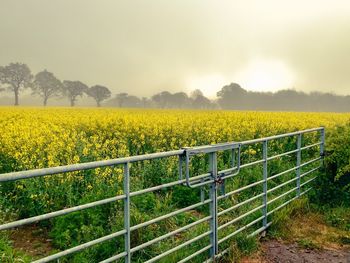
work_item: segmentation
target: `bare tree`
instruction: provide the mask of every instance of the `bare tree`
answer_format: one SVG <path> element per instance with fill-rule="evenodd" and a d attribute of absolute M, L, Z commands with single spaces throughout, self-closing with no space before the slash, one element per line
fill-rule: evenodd
<path fill-rule="evenodd" d="M 43 105 L 46 106 L 47 104 L 48 99 L 57 96 L 59 96 L 62 91 L 63 86 L 60 80 L 59 80 L 55 77 L 53 73 L 49 72 L 45 69 L 45 70 L 38 73 L 36 75 L 32 86 L 33 94 L 37 94 L 41 97 L 43 98 Z"/>
<path fill-rule="evenodd" d="M 91 87 L 86 91 L 87 95 L 88 95 L 95 99 L 96 103 L 97 103 L 97 107 L 100 107 L 102 101 L 107 99 L 111 97 L 111 91 L 106 87 L 98 85 L 96 85 Z"/>
<path fill-rule="evenodd" d="M 31 83 L 31 81 L 33 77 L 29 68 L 26 64 L 20 63 L 10 63 L 9 65 L 2 67 L 0 67 L 0 82 L 5 85 L 7 85 L 7 89 L 10 91 L 14 92 L 15 98 L 15 104 L 13 105 L 19 105 L 19 94 L 22 89 L 30 87 Z"/>
<path fill-rule="evenodd" d="M 64 80 L 63 83 L 63 92 L 65 96 L 69 99 L 71 107 L 75 106 L 75 102 L 76 102 L 78 96 L 82 97 L 85 91 L 86 92 L 88 90 L 88 86 L 83 83 L 79 81 L 74 81 Z"/>

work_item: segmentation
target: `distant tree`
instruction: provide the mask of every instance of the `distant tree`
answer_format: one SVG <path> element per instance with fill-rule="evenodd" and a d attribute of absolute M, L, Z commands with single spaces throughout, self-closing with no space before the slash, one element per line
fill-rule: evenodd
<path fill-rule="evenodd" d="M 197 96 L 194 100 L 193 98 L 193 107 L 199 109 L 207 109 L 212 108 L 212 103 L 209 99 L 202 95 Z"/>
<path fill-rule="evenodd" d="M 189 105 L 189 99 L 188 95 L 184 92 L 176 92 L 178 93 L 174 93 L 170 98 L 171 103 L 173 107 L 179 108 L 183 108 Z"/>
<path fill-rule="evenodd" d="M 193 91 L 192 91 L 190 96 L 192 103 L 192 107 L 199 109 L 205 109 L 212 108 L 212 103 L 209 99 L 204 96 L 201 90 L 197 89 Z"/>
<path fill-rule="evenodd" d="M 128 107 L 134 107 L 139 108 L 137 107 L 142 107 L 142 103 L 141 99 L 136 96 L 132 95 L 128 95 L 125 99 L 124 104 L 123 102 L 123 106 Z"/>
<path fill-rule="evenodd" d="M 115 99 L 116 99 L 118 106 L 119 107 L 121 108 L 125 102 L 128 96 L 128 93 L 121 93 L 117 94 Z"/>
<path fill-rule="evenodd" d="M 98 85 L 96 85 L 91 87 L 86 91 L 87 95 L 95 99 L 96 103 L 97 103 L 97 107 L 100 107 L 102 101 L 107 99 L 111 97 L 111 91 L 106 87 Z"/>
<path fill-rule="evenodd" d="M 171 93 L 167 91 L 162 91 L 164 92 L 161 92 L 152 96 L 152 99 L 158 107 L 163 108 L 169 107 L 169 106 L 171 103 L 171 99 L 172 95 Z"/>
<path fill-rule="evenodd" d="M 244 104 L 244 100 L 247 94 L 247 91 L 242 88 L 239 84 L 235 83 L 231 83 L 231 84 L 224 86 L 221 90 L 217 92 L 218 102 L 221 107 L 225 109 L 230 109 L 239 107 Z"/>
<path fill-rule="evenodd" d="M 74 106 L 78 96 L 82 97 L 85 91 L 86 92 L 88 90 L 88 86 L 83 83 L 79 81 L 74 81 L 64 80 L 63 83 L 63 91 L 64 95 L 68 98 L 72 107 Z"/>
<path fill-rule="evenodd" d="M 141 100 L 139 97 L 125 93 L 118 93 L 113 99 L 109 100 L 106 104 L 112 106 L 117 106 L 121 108 L 124 107 L 131 107 L 135 108 L 144 107 L 150 104 L 148 99 L 144 97 Z"/>
<path fill-rule="evenodd" d="M 58 96 L 62 93 L 62 89 L 63 87 L 62 82 L 55 77 L 53 73 L 49 72 L 46 70 L 40 72 L 35 75 L 34 81 L 32 86 L 33 94 L 36 94 L 43 98 L 43 105 L 46 106 L 47 104 L 48 99 L 53 97 Z"/>
<path fill-rule="evenodd" d="M 0 67 L 0 82 L 5 85 L 7 85 L 7 89 L 12 92 L 14 92 L 15 97 L 15 101 L 14 105 L 19 105 L 19 94 L 22 89 L 27 88 L 31 86 L 31 81 L 33 77 L 29 68 L 26 64 L 20 63 L 10 63 L 9 65 L 2 67 Z"/>
<path fill-rule="evenodd" d="M 150 100 L 146 97 L 142 97 L 141 99 L 141 103 L 143 108 L 146 108 L 151 106 L 151 104 Z"/>
<path fill-rule="evenodd" d="M 198 97 L 199 96 L 204 96 L 202 91 L 200 89 L 196 89 L 192 91 L 190 95 L 190 98 L 194 99 Z"/>
<path fill-rule="evenodd" d="M 296 90 L 289 89 L 287 90 L 281 90 L 275 93 L 274 96 L 274 104 L 278 107 L 275 107 L 281 110 L 296 110 L 302 108 L 304 108 L 309 102 L 307 101 L 308 97 L 306 93 L 296 91 Z"/>

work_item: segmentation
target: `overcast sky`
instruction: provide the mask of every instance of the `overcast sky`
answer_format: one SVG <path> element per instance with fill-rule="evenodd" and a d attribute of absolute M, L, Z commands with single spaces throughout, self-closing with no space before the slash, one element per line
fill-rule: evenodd
<path fill-rule="evenodd" d="M 231 82 L 237 82 L 244 88 L 251 90 L 270 91 L 289 88 L 306 91 L 323 91 L 341 94 L 350 94 L 350 1 L 295 0 L 291 1 L 275 0 L 239 1 L 231 0 L 227 1 L 183 0 L 170 1 L 164 0 L 124 1 L 112 0 L 0 0 L 0 65 L 5 65 L 11 62 L 26 62 L 34 73 L 44 69 L 51 71 L 60 79 L 79 80 L 89 85 L 101 84 L 110 88 L 114 93 L 125 92 L 141 96 L 148 96 L 163 90 L 188 92 L 196 88 L 202 89 L 206 95 L 213 97 L 222 86 Z"/>

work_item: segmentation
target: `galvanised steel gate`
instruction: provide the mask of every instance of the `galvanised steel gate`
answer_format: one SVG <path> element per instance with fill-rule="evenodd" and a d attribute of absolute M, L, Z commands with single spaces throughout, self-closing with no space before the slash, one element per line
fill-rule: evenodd
<path fill-rule="evenodd" d="M 0 183 L 17 180 L 24 180 L 35 177 L 39 177 L 110 166 L 122 166 L 124 171 L 124 189 L 123 194 L 105 199 L 52 212 L 0 225 L 0 230 L 5 230 L 80 211 L 94 207 L 120 201 L 124 203 L 124 228 L 118 231 L 83 244 L 68 249 L 35 261 L 37 263 L 50 262 L 118 237 L 124 237 L 124 250 L 100 262 L 114 262 L 120 260 L 127 262 L 138 261 L 132 256 L 136 252 L 141 251 L 152 245 L 191 230 L 200 224 L 204 225 L 204 232 L 169 249 L 145 261 L 150 262 L 160 261 L 180 249 L 186 250 L 188 246 L 201 240 L 205 241 L 200 248 L 177 262 L 197 261 L 214 261 L 229 252 L 233 237 L 246 230 L 253 228 L 248 236 L 256 235 L 266 230 L 271 224 L 271 216 L 274 212 L 290 203 L 297 198 L 309 191 L 311 187 L 306 188 L 316 177 L 314 173 L 322 166 L 324 153 L 325 139 L 325 129 L 321 127 L 258 139 L 239 142 L 232 142 L 205 146 L 186 148 L 174 151 L 156 153 L 122 158 L 27 171 L 9 173 L 0 175 Z M 164 189 L 168 190 L 176 186 L 192 188 L 199 193 L 201 201 L 133 226 L 130 221 L 131 198 Z M 178 179 L 167 183 L 135 191 L 130 191 L 130 164 L 139 162 L 173 157 L 178 158 L 179 168 Z M 131 247 L 131 235 L 136 231 L 189 211 L 195 211 L 201 209 L 202 217 L 172 231 L 136 246 Z M 207 172 L 198 174 L 198 170 L 193 162 L 201 160 L 205 160 L 208 168 Z M 257 194 L 250 192 L 248 198 L 240 200 L 240 193 L 253 189 L 260 189 Z M 238 208 L 246 207 L 241 214 L 234 213 Z M 243 180 L 244 186 L 233 180 Z M 250 182 L 244 181 L 246 177 L 250 178 Z M 284 162 L 283 158 L 290 158 Z"/>

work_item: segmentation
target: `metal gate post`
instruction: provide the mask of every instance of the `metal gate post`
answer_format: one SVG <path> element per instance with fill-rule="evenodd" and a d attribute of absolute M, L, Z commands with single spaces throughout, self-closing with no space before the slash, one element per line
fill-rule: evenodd
<path fill-rule="evenodd" d="M 263 181 L 264 179 L 263 186 L 263 194 L 264 192 L 263 199 L 263 206 L 264 204 L 263 211 L 263 217 L 264 215 L 263 222 L 263 227 L 266 227 L 267 225 L 267 177 L 268 169 L 267 171 L 268 159 L 268 147 L 267 140 L 263 141 L 263 160 L 264 158 L 263 167 Z"/>
<path fill-rule="evenodd" d="M 320 148 L 320 155 L 322 159 L 322 164 L 324 165 L 325 148 L 325 129 L 324 126 L 320 132 L 320 137 L 321 141 Z"/>
<path fill-rule="evenodd" d="M 131 261 L 130 246 L 130 178 L 129 163 L 125 163 L 124 166 L 124 192 L 125 196 L 124 203 L 124 228 L 126 232 L 124 236 L 125 244 L 125 252 L 127 253 L 125 257 L 125 263 L 130 263 Z"/>
<path fill-rule="evenodd" d="M 300 169 L 301 161 L 301 148 L 302 138 L 302 134 L 298 134 L 297 141 L 297 160 L 296 164 L 297 170 L 296 168 L 297 184 L 297 195 L 299 198 L 301 190 L 300 189 L 300 181 L 301 167 Z"/>
<path fill-rule="evenodd" d="M 211 230 L 210 239 L 211 246 L 210 253 L 210 258 L 214 261 L 215 261 L 215 257 L 218 253 L 218 225 L 217 204 L 218 204 L 217 199 L 217 154 L 216 152 L 213 152 L 209 153 L 209 170 L 214 180 L 214 182 L 210 184 L 210 200 L 211 198 L 210 207 L 210 214 L 211 218 L 210 223 L 210 232 Z"/>

